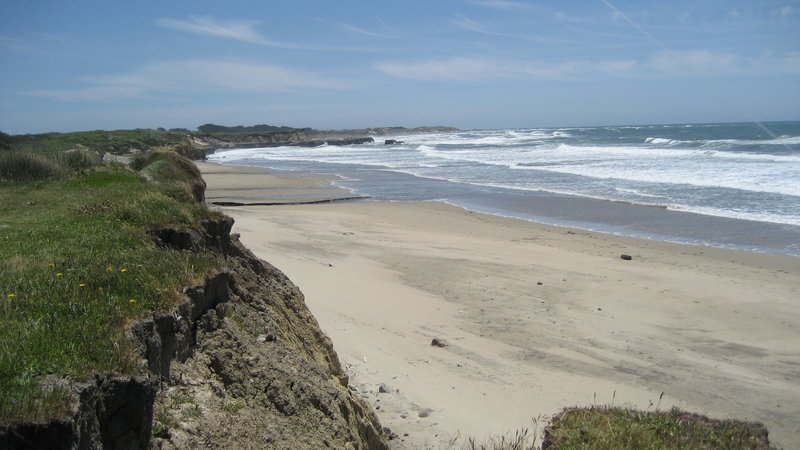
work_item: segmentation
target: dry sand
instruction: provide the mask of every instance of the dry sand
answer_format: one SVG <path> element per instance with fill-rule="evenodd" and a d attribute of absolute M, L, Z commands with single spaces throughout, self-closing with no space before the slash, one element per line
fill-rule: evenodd
<path fill-rule="evenodd" d="M 382 424 L 400 435 L 396 448 L 458 448 L 471 435 L 480 440 L 526 428 L 533 430 L 564 406 L 614 403 L 650 410 L 674 405 L 718 418 L 757 420 L 767 424 L 773 444 L 795 449 L 800 434 L 800 258 L 673 244 L 614 236 L 474 213 L 442 203 L 385 203 L 367 201 L 334 204 L 226 207 L 222 209 L 237 220 L 234 230 L 254 253 L 284 271 L 305 294 L 307 304 L 333 343 L 355 386 L 376 409 Z M 235 169 L 200 163 L 209 186 L 208 199 L 225 195 L 218 187 L 248 191 L 250 197 L 264 202 L 271 187 L 313 192 L 307 198 L 318 200 L 331 177 L 261 173 L 259 177 L 240 176 Z M 430 346 L 433 338 L 447 342 L 447 347 Z M 620 259 L 621 253 L 633 256 L 631 262 Z"/>

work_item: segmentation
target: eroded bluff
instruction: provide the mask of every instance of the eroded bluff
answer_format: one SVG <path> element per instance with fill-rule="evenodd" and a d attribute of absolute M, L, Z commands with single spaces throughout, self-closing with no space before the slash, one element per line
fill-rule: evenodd
<path fill-rule="evenodd" d="M 190 308 L 173 315 L 173 323 L 164 337 L 159 334 L 158 316 L 131 329 L 141 343 L 151 371 L 161 376 L 163 382 L 155 403 L 152 448 L 320 448 L 388 449 L 383 430 L 369 407 L 348 388 L 348 380 L 329 339 L 322 331 L 306 306 L 301 292 L 283 273 L 254 255 L 229 234 L 234 220 L 227 218 L 204 224 L 200 232 L 190 232 L 188 237 L 161 231 L 163 245 L 189 249 L 212 249 L 218 256 L 221 272 L 208 277 L 201 294 L 190 288 L 186 294 L 207 309 L 198 315 Z M 185 335 L 192 349 L 186 352 L 174 339 Z M 175 358 L 166 358 L 164 353 L 174 353 Z"/>
<path fill-rule="evenodd" d="M 127 331 L 141 353 L 142 375 L 96 374 L 91 380 L 76 382 L 66 379 L 48 380 L 72 392 L 72 413 L 45 423 L 20 423 L 0 428 L 0 449 L 50 448 L 54 449 L 241 448 L 311 449 L 388 449 L 385 433 L 371 409 L 348 388 L 348 381 L 331 343 L 305 305 L 302 293 L 282 272 L 251 254 L 230 232 L 234 219 L 226 217 L 202 222 L 193 230 L 154 229 L 150 234 L 167 251 L 208 251 L 218 262 L 218 269 L 198 284 L 182 290 L 183 301 L 169 312 L 159 313 L 132 324 Z"/>

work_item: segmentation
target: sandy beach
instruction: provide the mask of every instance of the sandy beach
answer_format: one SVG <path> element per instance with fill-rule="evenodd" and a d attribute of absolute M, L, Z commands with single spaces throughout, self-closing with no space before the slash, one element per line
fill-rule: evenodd
<path fill-rule="evenodd" d="M 237 220 L 233 230 L 252 251 L 284 272 L 304 293 L 308 306 L 332 341 L 355 387 L 373 405 L 383 425 L 397 433 L 396 448 L 456 448 L 472 436 L 479 440 L 528 428 L 532 432 L 565 406 L 615 403 L 645 409 L 667 409 L 673 405 L 715 417 L 754 420 L 767 424 L 772 444 L 793 449 L 800 438 L 800 258 L 642 240 L 474 213 L 439 202 L 391 203 L 362 201 L 220 208 Z M 273 173 L 262 168 L 239 168 L 200 163 L 207 185 L 207 202 L 288 203 L 344 198 L 348 192 L 329 187 L 330 176 Z M 431 346 L 433 338 L 446 346 Z"/>

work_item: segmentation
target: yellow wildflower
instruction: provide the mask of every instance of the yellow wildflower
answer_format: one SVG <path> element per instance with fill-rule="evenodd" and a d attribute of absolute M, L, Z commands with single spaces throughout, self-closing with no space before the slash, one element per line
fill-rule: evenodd
<path fill-rule="evenodd" d="M 120 272 L 126 272 L 127 270 L 126 268 L 122 268 L 121 270 L 120 268 Z"/>
<path fill-rule="evenodd" d="M 54 267 L 54 264 L 53 263 L 49 263 L 48 266 L 50 267 Z"/>
<path fill-rule="evenodd" d="M 8 298 L 12 298 L 13 297 L 17 295 L 13 293 L 9 293 L 7 296 Z"/>
<path fill-rule="evenodd" d="M 129 302 L 131 303 L 135 303 L 138 301 L 135 299 L 130 299 Z"/>
<path fill-rule="evenodd" d="M 113 271 L 113 268 L 112 267 L 108 267 L 104 270 L 109 271 Z"/>
<path fill-rule="evenodd" d="M 85 283 L 81 283 L 80 282 L 79 287 L 84 287 L 88 285 Z"/>
<path fill-rule="evenodd" d="M 60 273 L 56 273 L 56 276 L 60 276 L 59 277 L 63 275 L 63 274 L 59 272 Z"/>

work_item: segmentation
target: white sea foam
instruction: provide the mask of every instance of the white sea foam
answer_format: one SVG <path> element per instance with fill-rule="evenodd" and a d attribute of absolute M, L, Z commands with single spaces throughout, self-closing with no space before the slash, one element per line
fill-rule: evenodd
<path fill-rule="evenodd" d="M 785 134 L 776 139 L 731 139 L 724 136 L 724 129 L 714 136 L 714 126 L 697 126 L 694 131 L 674 131 L 684 126 L 643 126 L 639 127 L 539 129 L 469 131 L 457 133 L 392 136 L 406 144 L 387 146 L 376 144 L 347 146 L 297 147 L 276 147 L 224 150 L 209 156 L 214 161 L 252 165 L 265 165 L 289 161 L 334 164 L 341 167 L 363 165 L 382 170 L 392 170 L 426 178 L 446 180 L 476 185 L 580 195 L 589 197 L 670 205 L 677 209 L 723 216 L 796 224 L 800 215 L 800 142 L 800 136 Z"/>
<path fill-rule="evenodd" d="M 649 137 L 645 139 L 645 142 L 648 143 L 656 145 L 673 145 L 680 144 L 682 141 L 670 139 L 661 138 L 653 137 Z"/>

